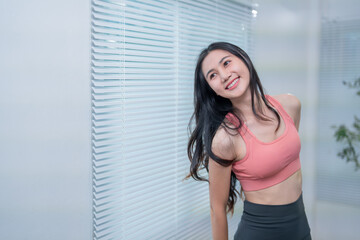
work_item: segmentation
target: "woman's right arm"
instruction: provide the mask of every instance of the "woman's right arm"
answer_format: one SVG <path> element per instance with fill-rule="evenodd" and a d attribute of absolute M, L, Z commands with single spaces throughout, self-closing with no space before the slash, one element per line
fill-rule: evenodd
<path fill-rule="evenodd" d="M 231 165 L 225 167 L 219 164 L 210 158 L 209 161 L 209 194 L 210 198 L 211 216 L 212 234 L 214 240 L 228 240 L 228 229 L 226 209 L 230 186 L 231 172 Z M 230 137 L 223 128 L 220 128 L 215 135 L 212 144 L 212 150 L 215 155 L 223 159 L 235 159 L 235 155 L 232 141 Z"/>

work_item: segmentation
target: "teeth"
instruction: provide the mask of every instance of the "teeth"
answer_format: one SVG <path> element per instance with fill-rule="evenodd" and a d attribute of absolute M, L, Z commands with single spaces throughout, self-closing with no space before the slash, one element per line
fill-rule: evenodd
<path fill-rule="evenodd" d="M 234 86 L 239 80 L 239 78 L 238 78 L 234 81 L 227 87 L 228 89 Z"/>

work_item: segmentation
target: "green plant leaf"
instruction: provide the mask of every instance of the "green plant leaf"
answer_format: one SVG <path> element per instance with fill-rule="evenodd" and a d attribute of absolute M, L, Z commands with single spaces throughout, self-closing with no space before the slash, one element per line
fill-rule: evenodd
<path fill-rule="evenodd" d="M 344 124 L 340 125 L 341 126 L 332 125 L 331 128 L 334 129 L 334 136 L 337 142 L 341 142 L 345 145 L 341 151 L 337 153 L 337 156 L 341 158 L 346 160 L 346 162 L 355 162 L 355 171 L 360 170 L 359 156 L 360 146 L 359 148 L 360 138 L 360 119 L 354 114 L 354 122 L 352 125 L 355 131 L 353 131 L 345 126 Z M 360 77 L 352 83 L 343 81 L 342 83 L 350 88 L 360 88 Z M 355 93 L 360 97 L 360 90 Z"/>

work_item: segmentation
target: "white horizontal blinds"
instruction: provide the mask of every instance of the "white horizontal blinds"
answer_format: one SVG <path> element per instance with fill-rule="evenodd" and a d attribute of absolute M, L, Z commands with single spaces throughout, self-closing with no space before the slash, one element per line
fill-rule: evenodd
<path fill-rule="evenodd" d="M 105 49 L 103 53 L 121 68 L 115 72 L 106 67 L 107 72 L 102 74 L 105 78 L 109 75 L 116 80 L 112 88 L 103 83 L 104 91 L 117 96 L 111 99 L 104 115 L 108 116 L 110 121 L 115 118 L 119 126 L 113 131 L 101 132 L 100 141 L 106 141 L 103 145 L 95 145 L 94 150 L 95 155 L 103 153 L 107 154 L 114 153 L 109 171 L 105 172 L 97 167 L 98 159 L 102 157 L 94 156 L 94 185 L 103 184 L 104 188 L 94 187 L 94 237 L 100 239 L 154 239 L 162 235 L 167 236 L 173 233 L 176 228 L 175 199 L 176 199 L 175 176 L 176 167 L 175 163 L 175 134 L 176 100 L 175 67 L 174 2 L 148 1 L 101 1 L 93 3 L 101 6 L 115 15 L 108 14 L 99 16 L 106 25 L 111 25 L 103 35 L 111 42 L 113 38 L 120 42 L 119 48 Z M 106 195 L 101 198 L 97 198 L 101 191 L 106 191 Z M 99 38 L 94 28 L 93 39 Z M 118 11 L 113 13 L 112 5 Z M 94 115 L 99 111 L 95 106 Z M 108 139 L 116 139 L 108 144 Z M 98 20 L 94 16 L 94 23 Z"/>
<path fill-rule="evenodd" d="M 125 130 L 124 141 L 123 177 L 122 210 L 124 215 L 123 224 L 123 233 L 124 239 L 165 239 L 169 236 L 174 236 L 176 225 L 176 181 L 175 177 L 176 171 L 176 96 L 175 33 L 174 22 L 175 1 L 126 1 L 126 57 L 125 100 L 124 105 L 125 117 L 124 126 Z"/>
<path fill-rule="evenodd" d="M 183 110 L 177 119 L 178 133 L 178 149 L 179 153 L 178 160 L 178 178 L 179 180 L 187 173 L 189 168 L 188 164 L 183 164 L 188 161 L 185 154 L 186 150 L 187 136 L 185 127 L 192 113 L 193 109 L 188 107 L 193 104 L 193 89 L 194 73 L 196 61 L 198 55 L 202 49 L 212 42 L 217 41 L 226 41 L 234 43 L 249 51 L 249 40 L 251 24 L 251 9 L 244 5 L 228 1 L 178 1 L 179 51 L 179 62 L 178 108 Z M 208 184 L 191 181 L 187 181 L 179 184 L 178 189 L 177 209 L 178 215 L 178 232 L 177 239 L 211 239 L 211 232 L 208 189 Z M 239 221 L 240 211 L 238 208 L 234 217 L 229 219 L 229 236 L 231 239 Z M 238 206 L 242 206 L 241 202 Z"/>
<path fill-rule="evenodd" d="M 122 179 L 123 165 L 121 164 L 124 154 L 123 140 L 124 132 L 124 83 L 125 75 L 124 42 L 125 38 L 124 31 L 125 17 L 124 1 L 110 2 L 105 1 L 93 0 L 92 5 L 92 138 L 93 160 L 93 232 L 94 239 L 109 239 L 123 233 L 123 226 L 122 196 L 123 188 Z"/>
<path fill-rule="evenodd" d="M 335 125 L 345 124 L 350 127 L 354 120 L 353 115 L 360 116 L 360 98 L 356 96 L 355 91 L 342 84 L 342 80 L 351 82 L 360 77 L 360 19 L 357 20 L 335 21 L 325 21 L 322 23 L 321 40 L 319 95 L 318 118 L 318 134 L 319 138 L 317 147 L 318 151 L 317 156 L 317 194 L 319 199 L 334 201 L 351 204 L 360 205 L 360 173 L 354 171 L 354 165 L 336 156 L 342 146 L 334 140 L 334 130 L 329 127 Z"/>
<path fill-rule="evenodd" d="M 93 187 L 94 239 L 211 239 L 208 191 L 207 183 L 200 183 L 192 180 L 182 181 L 189 169 L 189 162 L 186 152 L 188 138 L 187 125 L 193 110 L 193 78 L 196 58 L 201 49 L 213 41 L 220 39 L 219 34 L 226 40 L 230 40 L 237 44 L 249 46 L 249 32 L 251 20 L 244 15 L 250 9 L 236 3 L 224 1 L 221 7 L 214 1 L 108 1 L 92 0 L 92 69 L 93 109 Z M 226 11 L 226 6 L 230 12 L 239 7 L 240 18 L 235 21 L 245 25 L 245 30 L 235 28 L 225 34 L 219 30 L 221 25 L 215 27 L 218 18 L 208 18 L 214 12 Z M 238 35 L 239 30 L 246 33 Z"/>
<path fill-rule="evenodd" d="M 217 33 L 217 41 L 224 41 L 231 42 L 239 46 L 243 49 L 250 55 L 252 51 L 251 39 L 252 19 L 252 10 L 250 6 L 245 4 L 230 2 L 232 1 L 218 1 L 217 10 L 216 21 Z"/>

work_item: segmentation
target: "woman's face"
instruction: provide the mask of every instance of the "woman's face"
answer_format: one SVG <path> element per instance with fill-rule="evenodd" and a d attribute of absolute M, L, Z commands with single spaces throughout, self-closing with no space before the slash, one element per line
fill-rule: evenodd
<path fill-rule="evenodd" d="M 207 55 L 203 61 L 202 66 L 202 71 L 204 76 L 210 87 L 214 90 L 216 94 L 225 98 L 231 99 L 239 97 L 243 95 L 249 86 L 250 80 L 250 76 L 249 71 L 247 67 L 243 61 L 239 58 L 225 50 L 218 49 L 212 51 Z"/>

